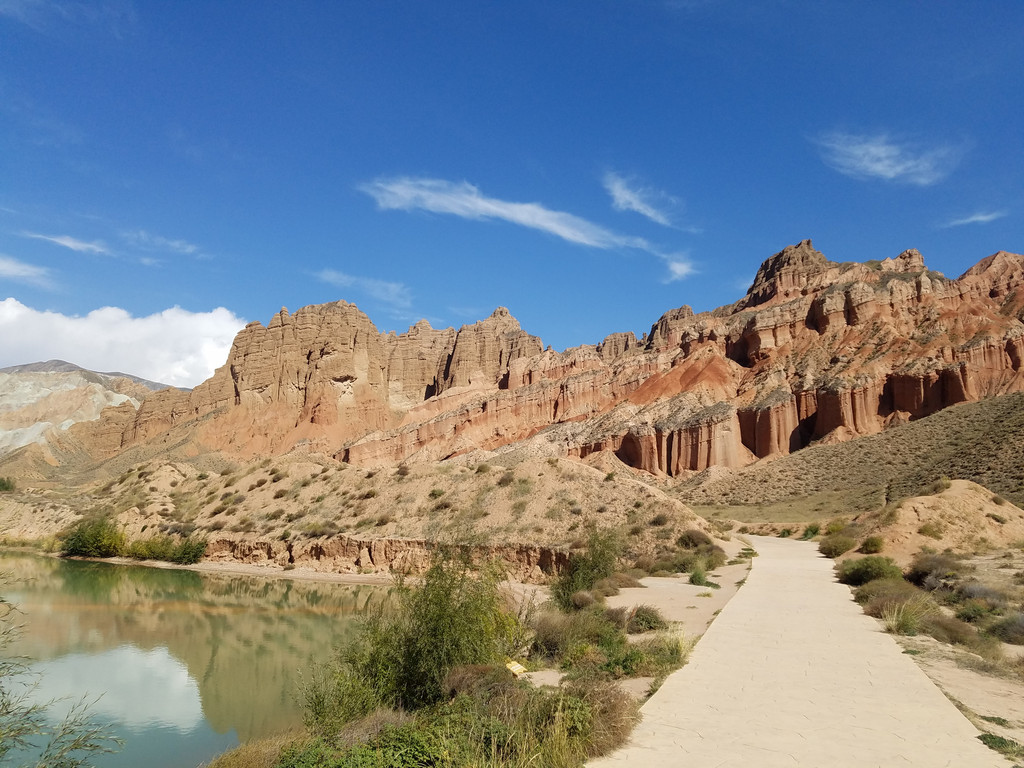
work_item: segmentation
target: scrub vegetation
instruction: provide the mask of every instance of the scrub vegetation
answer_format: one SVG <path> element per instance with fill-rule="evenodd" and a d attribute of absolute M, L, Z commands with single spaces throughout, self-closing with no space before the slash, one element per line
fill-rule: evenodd
<path fill-rule="evenodd" d="M 339 649 L 334 659 L 314 670 L 303 689 L 306 733 L 270 750 L 237 750 L 215 761 L 215 767 L 346 768 L 377 766 L 550 766 L 554 768 L 577 766 L 624 743 L 638 719 L 638 703 L 614 681 L 631 675 L 661 678 L 684 661 L 684 647 L 676 635 L 654 631 L 668 626 L 658 611 L 646 605 L 630 610 L 604 608 L 596 585 L 614 575 L 618 557 L 618 536 L 595 530 L 584 553 L 579 551 L 559 579 L 565 601 L 553 600 L 538 608 L 532 601 L 512 597 L 503 587 L 504 574 L 497 564 L 473 565 L 461 549 L 437 549 L 428 572 L 414 584 L 399 577 L 395 600 L 363 618 L 356 638 Z M 506 665 L 513 660 L 531 669 L 556 667 L 565 677 L 558 687 L 539 687 L 514 675 Z M 583 591 L 597 593 L 589 604 L 579 608 L 571 598 Z M 627 632 L 650 633 L 638 642 L 629 642 Z"/>
<path fill-rule="evenodd" d="M 137 539 L 129 543 L 120 527 L 110 517 L 98 516 L 81 520 L 65 531 L 59 539 L 59 551 L 62 556 L 106 558 L 122 556 L 138 559 L 162 560 L 179 564 L 191 564 L 199 561 L 205 552 L 207 543 L 204 538 L 187 538 L 181 539 L 165 534 L 157 534 L 150 537 Z"/>

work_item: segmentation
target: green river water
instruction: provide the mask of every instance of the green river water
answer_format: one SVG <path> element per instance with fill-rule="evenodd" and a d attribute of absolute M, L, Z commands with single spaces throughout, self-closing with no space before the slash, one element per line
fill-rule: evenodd
<path fill-rule="evenodd" d="M 8 552 L 0 554 L 0 569 L 11 577 L 2 594 L 22 611 L 23 631 L 15 646 L 6 652 L 27 656 L 39 678 L 37 700 L 99 698 L 91 709 L 98 720 L 111 723 L 126 745 L 120 753 L 95 759 L 99 768 L 193 768 L 243 741 L 284 730 L 301 723 L 301 709 L 295 697 L 300 678 L 312 661 L 328 659 L 334 646 L 352 633 L 354 618 L 387 596 L 387 588 L 363 585 L 343 585 L 87 562 Z"/>

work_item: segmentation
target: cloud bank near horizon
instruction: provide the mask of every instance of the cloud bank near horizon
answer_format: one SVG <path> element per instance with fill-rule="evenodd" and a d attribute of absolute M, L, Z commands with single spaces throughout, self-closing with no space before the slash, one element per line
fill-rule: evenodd
<path fill-rule="evenodd" d="M 61 359 L 94 371 L 128 373 L 154 381 L 180 387 L 192 387 L 210 377 L 226 360 L 234 337 L 247 322 L 222 306 L 207 312 L 191 312 L 176 306 L 144 317 L 136 317 L 119 307 L 102 307 L 80 317 L 28 307 L 12 297 L 0 301 L 0 367 L 57 359 Z"/>

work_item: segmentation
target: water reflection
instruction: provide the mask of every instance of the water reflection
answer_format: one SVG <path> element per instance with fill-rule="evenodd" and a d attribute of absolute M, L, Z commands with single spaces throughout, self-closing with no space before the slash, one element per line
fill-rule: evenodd
<path fill-rule="evenodd" d="M 24 611 L 25 630 L 14 651 L 38 660 L 45 697 L 104 693 L 94 711 L 103 718 L 118 721 L 129 740 L 128 752 L 142 732 L 153 745 L 176 742 L 175 753 L 187 740 L 218 752 L 240 740 L 281 730 L 300 722 L 300 709 L 294 698 L 298 672 L 312 660 L 325 658 L 335 644 L 351 634 L 354 617 L 386 597 L 387 589 L 370 586 L 353 586 L 204 574 L 195 572 L 69 561 L 19 554 L 0 554 L 0 570 L 12 573 L 17 582 L 5 589 L 5 596 Z M 186 749 L 171 762 L 135 755 L 134 765 L 192 766 L 210 755 L 186 756 Z M 109 765 L 131 765 L 121 757 Z"/>

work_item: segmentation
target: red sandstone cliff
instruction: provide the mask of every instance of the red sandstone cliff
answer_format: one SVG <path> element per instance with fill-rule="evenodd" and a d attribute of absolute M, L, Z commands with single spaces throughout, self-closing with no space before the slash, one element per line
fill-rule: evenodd
<path fill-rule="evenodd" d="M 440 459 L 477 448 L 492 449 L 538 435 L 550 451 L 579 456 L 610 449 L 631 466 L 671 476 L 716 465 L 739 466 L 757 458 L 793 452 L 817 439 L 846 439 L 879 431 L 891 422 L 922 417 L 952 404 L 1024 389 L 1021 361 L 1024 356 L 1024 256 L 1001 252 L 986 258 L 955 281 L 926 269 L 922 255 L 913 249 L 879 262 L 834 264 L 805 240 L 765 260 L 746 295 L 736 304 L 696 315 L 687 306 L 663 314 L 642 342 L 630 333 L 612 335 L 596 346 L 582 346 L 559 353 L 547 350 L 503 308 L 474 325 L 436 331 L 424 320 L 402 334 L 380 334 L 366 316 L 346 301 L 281 312 L 265 327 L 253 322 L 238 335 L 225 365 L 192 392 L 166 391 L 147 398 L 133 419 L 123 413 L 82 430 L 100 456 L 171 433 L 186 433 L 203 447 L 246 457 L 302 448 L 327 452 L 353 464 L 369 465 Z"/>

